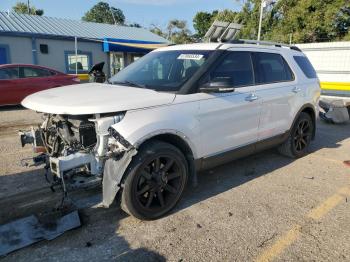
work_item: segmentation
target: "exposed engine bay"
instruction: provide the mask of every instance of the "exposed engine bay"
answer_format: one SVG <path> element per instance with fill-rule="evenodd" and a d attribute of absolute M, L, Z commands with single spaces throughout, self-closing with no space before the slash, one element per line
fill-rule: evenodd
<path fill-rule="evenodd" d="M 42 141 L 48 155 L 54 157 L 66 156 L 76 152 L 83 152 L 87 153 L 93 150 L 97 141 L 95 128 L 95 124 L 88 119 L 93 117 L 91 116 L 76 116 L 48 115 L 40 131 Z"/>
<path fill-rule="evenodd" d="M 118 185 L 126 168 L 135 152 L 125 154 L 133 149 L 132 145 L 121 136 L 112 126 L 123 119 L 125 112 L 115 113 L 89 115 L 67 115 L 45 114 L 43 123 L 36 129 L 32 128 L 32 131 L 20 132 L 22 146 L 28 144 L 32 144 L 35 152 L 41 154 L 33 158 L 35 165 L 45 164 L 45 168 L 52 174 L 54 184 L 59 184 L 63 186 L 63 191 L 67 192 L 67 185 L 74 188 L 101 184 L 103 176 L 107 176 L 104 171 L 104 167 L 107 160 L 123 163 L 122 165 L 112 172 L 117 174 L 108 174 L 108 183 L 103 185 L 103 187 L 110 187 L 112 179 L 115 175 L 114 188 Z M 110 195 L 107 198 L 111 200 L 105 205 L 109 206 L 115 197 Z M 106 189 L 106 191 L 117 192 L 117 189 Z"/>

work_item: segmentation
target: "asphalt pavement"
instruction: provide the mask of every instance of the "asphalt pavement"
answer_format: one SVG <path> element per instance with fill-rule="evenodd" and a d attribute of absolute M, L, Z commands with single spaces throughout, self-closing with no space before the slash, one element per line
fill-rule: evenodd
<path fill-rule="evenodd" d="M 316 138 L 310 149 L 310 154 L 298 160 L 293 160 L 279 155 L 276 150 L 266 151 L 199 174 L 199 184 L 197 188 L 188 187 L 183 198 L 175 209 L 166 217 L 153 221 L 141 221 L 127 215 L 121 210 L 118 204 L 109 209 L 91 208 L 83 214 L 83 227 L 70 231 L 53 241 L 43 241 L 10 254 L 2 259 L 6 261 L 173 261 L 350 261 L 350 166 L 345 165 L 343 161 L 350 160 L 350 125 L 334 125 L 318 122 Z M 0 110 L 0 200 L 31 191 L 40 190 L 46 185 L 41 168 L 28 169 L 20 166 L 19 160 L 32 154 L 29 148 L 21 148 L 16 134 L 18 129 L 27 128 L 31 123 L 40 123 L 40 117 L 33 112 L 16 107 Z M 13 206 L 21 204 L 14 201 Z"/>

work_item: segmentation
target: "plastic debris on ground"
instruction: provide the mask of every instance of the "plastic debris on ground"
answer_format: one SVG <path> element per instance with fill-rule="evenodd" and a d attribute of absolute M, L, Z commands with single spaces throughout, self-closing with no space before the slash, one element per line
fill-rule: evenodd
<path fill-rule="evenodd" d="M 14 251 L 25 247 L 37 242 L 44 240 L 53 240 L 67 231 L 81 226 L 81 223 L 78 211 L 74 211 L 67 214 L 63 214 L 59 211 L 55 212 L 51 212 L 50 214 L 38 217 L 34 215 L 19 219 L 3 225 L 0 225 L 0 256 L 4 256 Z"/>
<path fill-rule="evenodd" d="M 349 116 L 349 110 L 346 106 L 342 100 L 335 100 L 331 101 L 325 100 L 321 100 L 319 103 L 321 109 L 320 114 L 320 118 L 327 122 L 337 124 L 345 123 L 349 121 L 350 117 Z"/>

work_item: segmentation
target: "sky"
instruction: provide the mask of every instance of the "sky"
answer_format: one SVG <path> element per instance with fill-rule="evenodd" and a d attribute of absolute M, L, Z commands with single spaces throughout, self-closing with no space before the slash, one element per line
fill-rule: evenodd
<path fill-rule="evenodd" d="M 194 31 L 192 21 L 195 14 L 199 11 L 208 11 L 228 9 L 237 10 L 241 8 L 239 1 L 235 0 L 103 0 L 113 6 L 121 9 L 126 17 L 126 23 L 138 23 L 147 28 L 154 24 L 159 27 L 164 29 L 166 26 L 168 21 L 175 18 L 187 21 L 189 29 L 193 32 Z M 30 0 L 31 5 L 34 5 L 36 8 L 44 10 L 46 16 L 74 19 L 78 20 L 95 4 L 100 1 L 86 0 Z M 21 1 L 25 2 L 28 0 L 0 0 L 0 10 L 3 11 L 11 10 L 12 6 L 16 4 L 16 2 Z"/>

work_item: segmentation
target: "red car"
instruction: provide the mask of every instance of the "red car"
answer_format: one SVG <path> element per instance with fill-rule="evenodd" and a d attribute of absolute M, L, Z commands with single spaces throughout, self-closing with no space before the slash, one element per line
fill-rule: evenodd
<path fill-rule="evenodd" d="M 43 90 L 56 87 L 75 84 L 79 83 L 80 79 L 73 75 L 68 75 L 52 69 L 36 65 L 16 64 L 6 64 L 4 65 L 0 65 L 0 105 L 11 105 L 20 104 L 25 97 L 33 93 Z"/>

